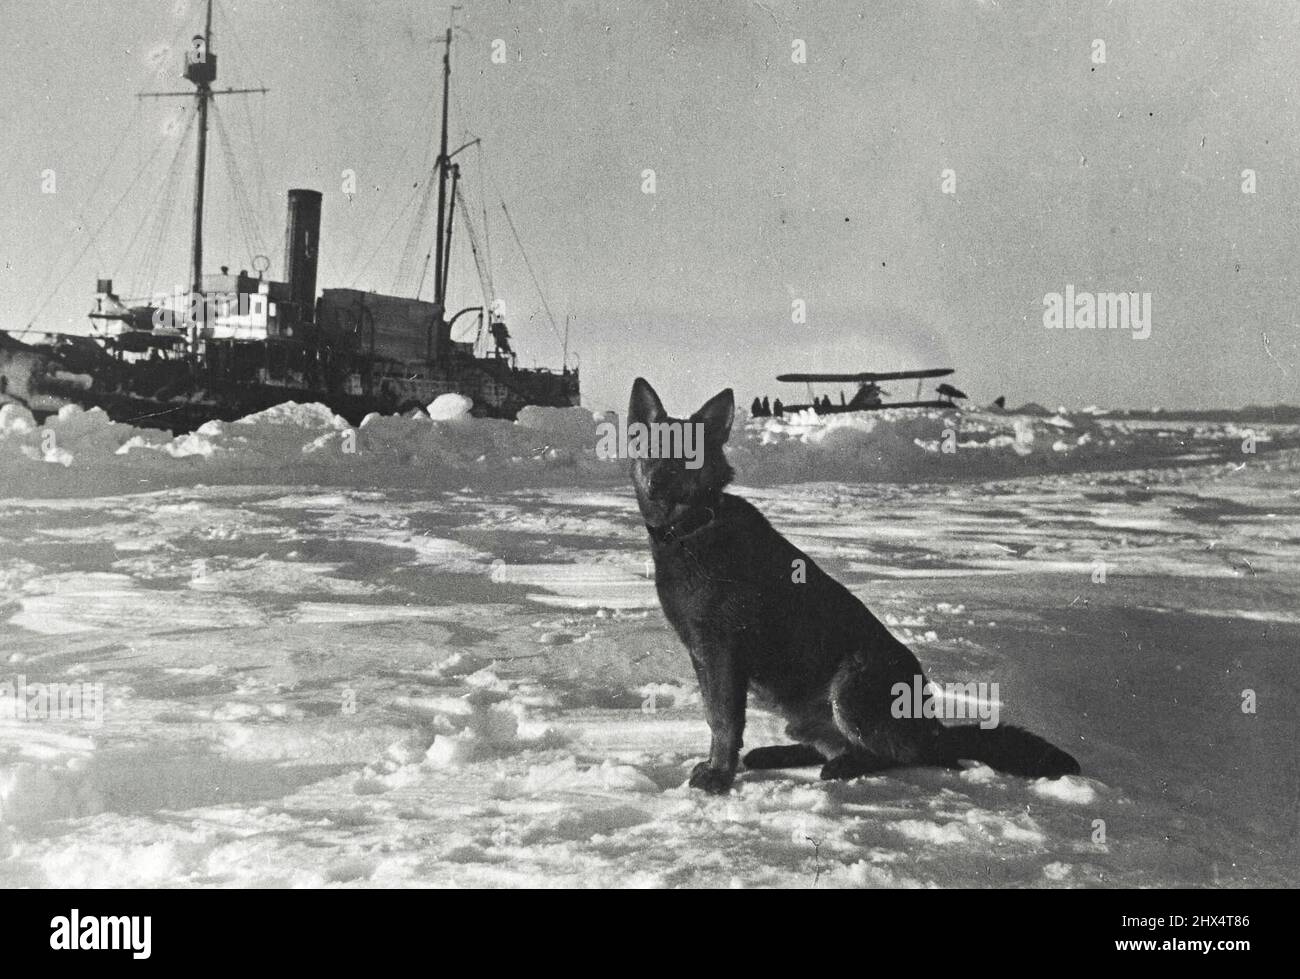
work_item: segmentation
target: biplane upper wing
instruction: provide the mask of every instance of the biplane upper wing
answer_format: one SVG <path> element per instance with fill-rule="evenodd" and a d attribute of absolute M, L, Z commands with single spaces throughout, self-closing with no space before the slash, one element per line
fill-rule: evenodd
<path fill-rule="evenodd" d="M 833 373 L 795 373 L 778 375 L 776 380 L 780 382 L 800 383 L 853 382 L 862 383 L 910 379 L 933 378 L 948 376 L 956 372 L 952 367 L 931 369 L 893 372 Z"/>

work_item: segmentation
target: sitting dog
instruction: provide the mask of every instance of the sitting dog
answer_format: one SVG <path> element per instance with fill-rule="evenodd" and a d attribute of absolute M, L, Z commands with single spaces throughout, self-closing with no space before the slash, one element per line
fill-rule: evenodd
<path fill-rule="evenodd" d="M 669 418 L 652 386 L 640 377 L 633 385 L 628 420 L 652 432 L 690 424 L 703 438 L 703 451 L 688 459 L 668 453 L 635 452 L 630 471 L 654 557 L 657 591 L 664 613 L 688 651 L 699 682 L 712 739 L 708 760 L 695 766 L 689 785 L 715 794 L 729 791 L 738 766 L 749 691 L 783 715 L 795 744 L 752 749 L 743 760 L 750 769 L 820 765 L 823 779 L 846 779 L 904 766 L 960 767 L 960 759 L 981 761 L 1000 771 L 1026 777 L 1056 777 L 1081 771 L 1073 756 L 1019 727 L 946 726 L 933 716 L 895 716 L 896 684 L 923 687 L 926 681 L 917 659 L 860 601 L 775 530 L 753 505 L 723 490 L 734 476 L 723 451 L 735 416 L 732 390 L 722 391 L 688 419 Z"/>

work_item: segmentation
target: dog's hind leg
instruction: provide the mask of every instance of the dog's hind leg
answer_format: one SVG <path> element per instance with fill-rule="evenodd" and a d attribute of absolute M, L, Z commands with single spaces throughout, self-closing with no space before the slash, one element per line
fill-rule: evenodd
<path fill-rule="evenodd" d="M 848 745 L 848 751 L 823 769 L 823 778 L 847 778 L 891 768 L 950 764 L 950 755 L 940 741 L 943 729 L 934 717 L 913 717 L 911 709 L 895 712 L 896 696 L 893 688 L 900 683 L 911 689 L 913 682 L 924 685 L 924 678 L 919 665 L 909 651 L 900 644 L 896 648 L 877 651 L 870 656 L 848 656 L 838 669 L 831 683 L 830 700 L 834 724 Z"/>
<path fill-rule="evenodd" d="M 825 756 L 812 745 L 802 744 L 792 744 L 757 748 L 747 753 L 743 759 L 746 767 L 750 769 L 778 769 L 804 767 L 809 767 L 827 762 Z"/>

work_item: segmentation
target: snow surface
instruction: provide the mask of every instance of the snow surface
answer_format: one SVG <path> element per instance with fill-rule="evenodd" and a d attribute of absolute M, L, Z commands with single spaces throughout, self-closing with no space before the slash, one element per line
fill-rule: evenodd
<path fill-rule="evenodd" d="M 321 407 L 291 405 L 175 439 L 70 409 L 43 427 L 11 405 L 0 409 L 0 681 L 103 684 L 103 719 L 0 720 L 0 886 L 515 886 L 830 886 L 1281 884 L 1300 882 L 1297 653 L 1300 649 L 1300 455 L 1295 428 L 1169 422 L 1128 424 L 1087 412 L 1056 417 L 930 412 L 740 421 L 731 452 L 746 494 L 794 541 L 865 600 L 941 682 L 998 681 L 1002 720 L 1027 726 L 1074 752 L 1085 776 L 1033 783 L 977 767 L 958 773 L 914 769 L 848 783 L 818 783 L 815 771 L 742 772 L 731 797 L 704 797 L 684 784 L 709 741 L 691 668 L 657 607 L 644 536 L 621 464 L 595 458 L 594 417 L 579 410 L 530 409 L 518 423 L 475 420 L 446 401 L 429 416 L 370 418 L 356 431 Z M 747 746 L 781 742 L 781 722 L 751 707 Z M 1241 711 L 1244 690 L 1257 693 L 1256 713 Z"/>
<path fill-rule="evenodd" d="M 467 398 L 452 394 L 409 416 L 368 416 L 356 429 L 321 405 L 287 403 L 232 423 L 213 421 L 184 436 L 112 422 L 102 410 L 67 407 L 40 427 L 19 404 L 0 405 L 0 496 L 64 496 L 200 485 L 312 485 L 487 489 L 575 485 L 624 487 L 626 464 L 597 456 L 599 416 L 581 408 L 524 408 L 517 422 L 469 418 Z M 1300 445 L 1300 426 L 1110 419 L 1087 412 L 1047 417 L 1001 411 L 897 410 L 824 416 L 808 411 L 781 419 L 749 419 L 742 412 L 729 445 L 729 457 L 747 485 L 774 485 L 817 481 L 940 482 L 1231 460 L 1235 463 Z"/>

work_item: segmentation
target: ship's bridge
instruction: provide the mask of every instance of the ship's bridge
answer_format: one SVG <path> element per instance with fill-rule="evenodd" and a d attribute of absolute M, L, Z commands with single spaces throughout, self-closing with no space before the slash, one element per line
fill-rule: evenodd
<path fill-rule="evenodd" d="M 173 293 L 155 295 L 147 305 L 128 308 L 112 291 L 111 280 L 102 280 L 91 319 L 99 321 L 104 335 L 115 337 L 143 331 L 189 336 L 193 329 L 195 339 L 265 340 L 276 337 L 292 337 L 300 319 L 294 312 L 289 284 L 250 275 L 242 270 L 235 274 L 223 269 L 222 273 L 203 277 L 201 294 L 179 289 Z"/>

